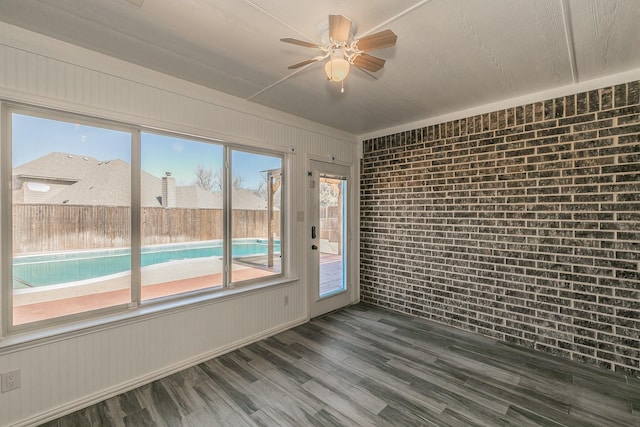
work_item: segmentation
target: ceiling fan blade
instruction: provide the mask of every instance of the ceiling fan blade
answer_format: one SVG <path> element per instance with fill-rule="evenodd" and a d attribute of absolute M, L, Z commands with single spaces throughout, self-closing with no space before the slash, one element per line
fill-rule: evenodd
<path fill-rule="evenodd" d="M 332 40 L 337 41 L 346 42 L 349 40 L 352 22 L 347 18 L 341 15 L 329 15 L 329 35 Z"/>
<path fill-rule="evenodd" d="M 389 30 L 385 30 L 380 32 L 364 37 L 358 40 L 356 44 L 359 50 L 366 51 L 375 50 L 394 46 L 396 44 L 397 36 L 393 31 Z"/>
<path fill-rule="evenodd" d="M 371 72 L 375 72 L 381 69 L 385 65 L 385 60 L 371 55 L 365 54 L 359 54 L 353 61 L 353 65 Z"/>
<path fill-rule="evenodd" d="M 315 62 L 316 62 L 323 58 L 321 57 L 318 57 L 303 61 L 299 63 L 289 66 L 288 69 L 296 69 Z"/>
<path fill-rule="evenodd" d="M 281 38 L 280 41 L 297 45 L 312 48 L 322 49 L 322 47 L 316 44 L 311 43 L 296 39 L 290 38 Z"/>

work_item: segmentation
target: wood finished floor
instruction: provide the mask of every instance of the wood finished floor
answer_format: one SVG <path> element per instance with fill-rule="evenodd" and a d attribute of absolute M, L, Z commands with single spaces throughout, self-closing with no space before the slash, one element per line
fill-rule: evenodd
<path fill-rule="evenodd" d="M 359 304 L 327 315 L 295 328 L 128 392 L 46 424 L 47 427 L 82 426 L 361 426 L 500 426 L 504 425 L 583 426 L 640 426 L 640 380 L 585 366 L 447 327 L 363 304 Z"/>

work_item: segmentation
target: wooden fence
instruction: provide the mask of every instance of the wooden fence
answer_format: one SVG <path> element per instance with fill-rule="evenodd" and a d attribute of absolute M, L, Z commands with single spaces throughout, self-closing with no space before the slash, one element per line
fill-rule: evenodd
<path fill-rule="evenodd" d="M 342 231 L 343 220 L 347 220 L 342 218 L 342 206 L 339 206 L 320 207 L 320 239 L 326 240 L 330 243 L 337 245 L 336 248 L 338 254 L 342 253 L 341 252 L 342 235 L 343 229 Z"/>
<path fill-rule="evenodd" d="M 130 245 L 130 207 L 29 204 L 15 204 L 13 208 L 13 254 L 89 249 L 126 247 Z M 141 214 L 142 230 L 142 246 L 149 245 L 222 239 L 223 225 L 222 209 L 195 209 L 144 207 Z M 268 211 L 232 210 L 232 238 L 268 238 Z M 281 213 L 277 210 L 274 214 L 274 223 L 279 225 Z M 275 239 L 280 237 L 279 227 L 275 227 Z"/>

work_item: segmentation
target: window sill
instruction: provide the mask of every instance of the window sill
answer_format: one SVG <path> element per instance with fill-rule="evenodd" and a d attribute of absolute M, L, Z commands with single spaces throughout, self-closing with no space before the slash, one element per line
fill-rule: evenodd
<path fill-rule="evenodd" d="M 220 290 L 210 293 L 201 293 L 175 298 L 167 298 L 156 301 L 149 302 L 131 309 L 70 323 L 62 324 L 31 331 L 26 331 L 6 336 L 0 340 L 0 355 L 2 355 L 67 339 L 127 325 L 186 310 L 190 310 L 201 306 L 214 304 L 256 293 L 275 287 L 287 285 L 297 281 L 298 277 L 279 277 L 275 279 L 262 281 L 258 283 Z"/>

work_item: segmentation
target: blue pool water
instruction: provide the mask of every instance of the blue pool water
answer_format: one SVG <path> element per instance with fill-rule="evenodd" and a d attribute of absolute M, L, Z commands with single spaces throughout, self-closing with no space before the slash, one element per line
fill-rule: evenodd
<path fill-rule="evenodd" d="M 129 249 L 114 249 L 67 253 L 25 256 L 13 258 L 14 288 L 38 287 L 90 279 L 123 272 L 129 271 L 131 266 L 131 255 Z M 211 257 L 222 257 L 223 248 L 220 242 L 204 242 L 206 243 L 166 245 L 142 248 L 141 259 L 141 267 L 172 261 Z M 266 255 L 268 248 L 267 240 L 246 239 L 248 240 L 234 240 L 232 247 L 232 258 L 259 255 Z M 280 242 L 275 240 L 274 253 L 280 253 Z"/>

